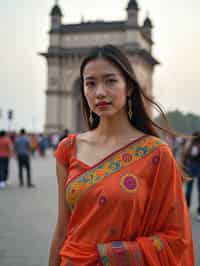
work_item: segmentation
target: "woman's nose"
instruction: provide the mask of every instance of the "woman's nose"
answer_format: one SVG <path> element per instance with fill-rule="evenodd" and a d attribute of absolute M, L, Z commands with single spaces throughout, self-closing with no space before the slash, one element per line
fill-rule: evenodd
<path fill-rule="evenodd" d="M 96 96 L 105 96 L 106 95 L 106 91 L 104 85 L 100 84 L 97 86 L 96 92 Z"/>

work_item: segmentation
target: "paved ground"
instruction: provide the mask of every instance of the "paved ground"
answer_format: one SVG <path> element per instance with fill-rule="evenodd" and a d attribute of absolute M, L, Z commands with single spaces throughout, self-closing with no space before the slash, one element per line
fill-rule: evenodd
<path fill-rule="evenodd" d="M 55 166 L 54 160 L 51 155 L 51 153 L 49 153 L 46 159 L 35 158 L 32 160 L 33 170 L 33 182 L 36 183 L 37 187 L 33 189 L 27 189 L 26 187 L 21 189 L 18 186 L 16 163 L 14 159 L 11 162 L 11 170 L 10 185 L 4 190 L 0 192 L 0 266 L 43 266 L 47 265 L 48 257 L 48 251 L 56 217 L 57 197 L 56 187 Z M 200 223 L 196 222 L 194 218 L 192 218 L 193 228 L 193 233 L 196 251 L 196 266 L 200 266 L 200 229 Z M 195 199 L 191 210 L 194 213 L 196 206 L 196 202 Z M 196 190 L 193 197 L 196 198 Z"/>

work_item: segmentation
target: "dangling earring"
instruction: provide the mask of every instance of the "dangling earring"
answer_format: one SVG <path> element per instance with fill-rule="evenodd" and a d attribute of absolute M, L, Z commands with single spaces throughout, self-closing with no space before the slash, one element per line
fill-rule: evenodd
<path fill-rule="evenodd" d="M 132 118 L 133 113 L 132 110 L 132 102 L 131 98 L 128 98 L 128 114 L 130 121 Z"/>
<path fill-rule="evenodd" d="M 89 119 L 91 126 L 93 123 L 93 119 L 92 110 L 90 110 L 90 114 Z"/>

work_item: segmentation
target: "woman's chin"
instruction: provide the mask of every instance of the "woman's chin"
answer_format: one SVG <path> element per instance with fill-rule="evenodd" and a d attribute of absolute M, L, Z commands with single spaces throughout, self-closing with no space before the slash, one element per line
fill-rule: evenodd
<path fill-rule="evenodd" d="M 115 113 L 107 112 L 98 112 L 97 114 L 100 118 L 101 119 L 109 119 L 115 116 Z"/>

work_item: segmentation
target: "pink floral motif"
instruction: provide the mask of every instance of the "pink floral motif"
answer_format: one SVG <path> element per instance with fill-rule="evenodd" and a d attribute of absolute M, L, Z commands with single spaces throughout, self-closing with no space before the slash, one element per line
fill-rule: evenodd
<path fill-rule="evenodd" d="M 105 196 L 101 196 L 99 199 L 99 204 L 102 206 L 106 204 L 107 200 Z"/>
<path fill-rule="evenodd" d="M 130 153 L 126 153 L 122 155 L 122 158 L 124 162 L 130 162 L 132 159 L 133 157 Z"/>
<path fill-rule="evenodd" d="M 160 156 L 159 155 L 155 155 L 152 159 L 153 164 L 155 164 L 155 165 L 159 163 L 160 159 Z"/>
<path fill-rule="evenodd" d="M 131 176 L 127 176 L 124 181 L 124 184 L 127 189 L 135 189 L 137 185 L 136 182 L 136 180 Z"/>
<path fill-rule="evenodd" d="M 120 179 L 120 184 L 121 186 L 126 192 L 130 193 L 134 193 L 138 190 L 139 186 L 139 181 L 137 177 L 127 173 L 126 175 L 122 176 L 121 181 Z"/>

